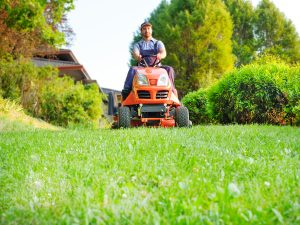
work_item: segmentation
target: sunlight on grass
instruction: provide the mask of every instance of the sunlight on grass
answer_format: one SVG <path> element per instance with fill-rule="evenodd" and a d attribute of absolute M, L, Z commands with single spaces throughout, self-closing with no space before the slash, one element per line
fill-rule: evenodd
<path fill-rule="evenodd" d="M 22 107 L 14 101 L 6 100 L 8 99 L 2 99 L 0 96 L 0 132 L 15 131 L 20 131 L 40 129 L 53 130 L 61 130 L 62 128 L 57 127 L 38 119 L 33 118 L 25 114 Z"/>
<path fill-rule="evenodd" d="M 47 131 L 31 132 L 13 132 L 0 134 L 1 167 L 0 208 L 2 224 L 281 224 L 296 224 L 300 222 L 300 169 L 299 165 L 300 143 L 300 129 L 293 127 L 253 126 L 201 126 L 188 129 L 148 129 L 80 131 L 75 130 L 54 132 Z"/>

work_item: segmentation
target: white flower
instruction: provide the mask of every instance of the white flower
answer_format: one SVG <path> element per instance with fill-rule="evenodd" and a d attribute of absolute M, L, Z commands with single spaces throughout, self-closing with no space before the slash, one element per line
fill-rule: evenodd
<path fill-rule="evenodd" d="M 289 155 L 292 151 L 289 149 L 285 148 L 285 150 L 284 148 L 285 154 Z"/>
<path fill-rule="evenodd" d="M 183 190 L 187 189 L 188 187 L 187 183 L 183 182 L 180 182 L 178 183 L 180 188 Z"/>
<path fill-rule="evenodd" d="M 225 173 L 222 169 L 221 172 L 220 181 L 223 181 L 225 176 Z"/>
<path fill-rule="evenodd" d="M 270 187 L 270 182 L 266 181 L 265 180 L 264 184 L 266 187 Z"/>
<path fill-rule="evenodd" d="M 38 189 L 40 189 L 42 186 L 43 185 L 41 181 L 37 180 L 34 182 L 35 187 Z"/>
<path fill-rule="evenodd" d="M 254 163 L 254 159 L 250 157 L 248 160 L 248 162 L 250 165 Z"/>
<path fill-rule="evenodd" d="M 228 190 L 230 195 L 234 197 L 236 197 L 240 195 L 241 193 L 237 185 L 238 184 L 232 183 L 231 182 L 228 186 Z"/>
<path fill-rule="evenodd" d="M 38 203 L 39 201 L 39 199 L 35 194 L 33 198 L 34 203 Z"/>

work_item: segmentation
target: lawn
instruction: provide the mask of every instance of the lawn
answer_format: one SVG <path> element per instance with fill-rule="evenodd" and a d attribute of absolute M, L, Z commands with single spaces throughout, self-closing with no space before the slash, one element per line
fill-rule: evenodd
<path fill-rule="evenodd" d="M 147 128 L 114 130 L 104 129 L 94 131 L 88 130 L 40 131 L 17 131 L 0 133 L 0 224 L 300 224 L 300 129 L 295 127 L 285 127 L 250 125 L 246 126 L 232 125 L 234 126 L 200 126 L 184 129 L 161 129 Z"/>

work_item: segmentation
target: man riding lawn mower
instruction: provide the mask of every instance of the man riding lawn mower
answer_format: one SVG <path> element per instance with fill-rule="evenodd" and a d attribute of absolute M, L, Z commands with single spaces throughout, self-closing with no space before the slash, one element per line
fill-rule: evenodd
<path fill-rule="evenodd" d="M 130 67 L 126 79 L 122 93 L 122 98 L 121 105 L 118 110 L 118 114 L 114 118 L 115 122 L 114 125 L 120 128 L 120 127 L 127 128 L 133 126 L 139 126 L 146 125 L 153 126 L 172 127 L 177 126 L 182 127 L 186 127 L 190 125 L 188 108 L 182 106 L 178 98 L 174 83 L 174 71 L 172 67 L 160 65 L 160 60 L 166 57 L 166 51 L 163 43 L 157 40 L 152 37 L 152 25 L 148 22 L 146 22 L 141 25 L 141 32 L 143 39 L 134 45 L 133 50 L 133 57 L 139 62 L 137 67 Z"/>
<path fill-rule="evenodd" d="M 114 125 L 119 128 L 126 128 L 140 126 L 182 127 L 186 127 L 190 126 L 189 115 L 188 109 L 181 105 L 180 101 L 178 100 L 177 91 L 172 90 L 173 88 L 167 72 L 165 69 L 158 67 L 159 61 L 155 60 L 153 65 L 149 66 L 144 58 L 149 57 L 153 57 L 152 55 L 144 57 L 136 71 L 133 81 L 132 91 L 129 94 L 124 100 L 122 97 L 121 105 L 118 109 L 118 114 L 114 116 Z"/>

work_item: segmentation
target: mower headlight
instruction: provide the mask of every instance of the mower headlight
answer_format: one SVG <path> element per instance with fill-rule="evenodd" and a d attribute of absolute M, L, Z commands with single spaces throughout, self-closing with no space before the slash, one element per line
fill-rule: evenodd
<path fill-rule="evenodd" d="M 167 74 L 161 74 L 158 80 L 157 85 L 158 86 L 168 86 L 169 82 L 169 79 Z"/>
<path fill-rule="evenodd" d="M 147 77 L 143 74 L 138 74 L 138 78 L 137 81 L 139 85 L 144 86 L 148 86 L 149 85 Z"/>

